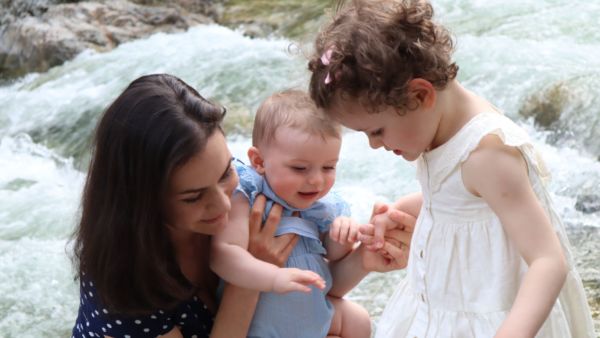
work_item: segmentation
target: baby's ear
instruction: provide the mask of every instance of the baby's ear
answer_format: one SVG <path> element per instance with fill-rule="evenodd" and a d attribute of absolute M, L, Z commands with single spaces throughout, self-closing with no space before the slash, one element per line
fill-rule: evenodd
<path fill-rule="evenodd" d="M 264 174 L 265 170 L 264 169 L 264 160 L 262 155 L 260 151 L 257 147 L 251 146 L 248 151 L 248 155 L 250 162 L 251 166 L 260 174 Z"/>

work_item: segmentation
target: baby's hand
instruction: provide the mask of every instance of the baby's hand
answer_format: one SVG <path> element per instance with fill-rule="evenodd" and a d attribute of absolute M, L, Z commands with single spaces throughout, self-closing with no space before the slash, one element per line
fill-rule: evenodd
<path fill-rule="evenodd" d="M 340 244 L 353 243 L 357 241 L 359 225 L 356 221 L 348 217 L 340 216 L 335 219 L 330 228 L 329 235 L 332 240 Z"/>
<path fill-rule="evenodd" d="M 309 285 L 313 285 L 320 289 L 325 289 L 325 282 L 320 275 L 314 272 L 295 268 L 279 268 L 275 276 L 273 284 L 273 292 L 280 293 L 284 293 L 296 291 L 305 292 L 307 293 L 311 291 Z"/>

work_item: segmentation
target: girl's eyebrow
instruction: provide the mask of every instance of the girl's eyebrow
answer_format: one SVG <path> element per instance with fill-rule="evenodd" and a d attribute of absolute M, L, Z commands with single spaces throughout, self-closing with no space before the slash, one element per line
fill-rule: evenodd
<path fill-rule="evenodd" d="M 177 193 L 180 195 L 192 193 L 199 193 L 207 189 L 207 187 L 204 187 L 200 188 L 196 188 L 188 189 L 184 191 Z M 235 158 L 231 157 L 228 162 L 228 164 L 220 178 L 221 179 L 227 174 L 231 167 L 231 165 L 234 159 Z"/>

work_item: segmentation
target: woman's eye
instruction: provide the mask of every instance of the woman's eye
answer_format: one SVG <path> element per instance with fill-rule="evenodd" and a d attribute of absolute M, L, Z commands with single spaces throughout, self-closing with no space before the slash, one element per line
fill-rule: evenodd
<path fill-rule="evenodd" d="M 196 202 L 200 200 L 203 197 L 200 195 L 196 195 L 198 196 L 194 197 L 181 200 L 186 203 L 191 204 Z"/>
<path fill-rule="evenodd" d="M 231 177 L 234 169 L 233 167 L 230 167 L 224 174 L 221 178 L 220 180 L 221 182 L 225 181 Z"/>

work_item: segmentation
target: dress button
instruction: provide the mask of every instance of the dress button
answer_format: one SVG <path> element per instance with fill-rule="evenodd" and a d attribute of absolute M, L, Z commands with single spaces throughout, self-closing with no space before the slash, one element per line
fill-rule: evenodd
<path fill-rule="evenodd" d="M 425 298 L 424 294 L 421 294 L 421 298 L 423 302 L 425 302 Z"/>
<path fill-rule="evenodd" d="M 420 258 L 421 258 L 425 257 L 424 256 L 423 250 L 420 250 L 420 254 L 419 252 Z"/>

